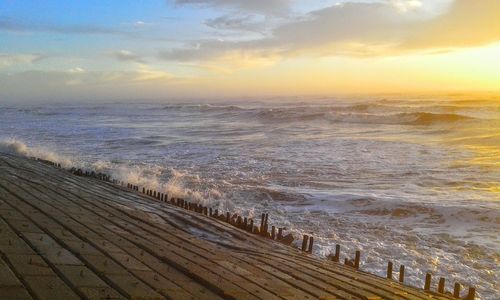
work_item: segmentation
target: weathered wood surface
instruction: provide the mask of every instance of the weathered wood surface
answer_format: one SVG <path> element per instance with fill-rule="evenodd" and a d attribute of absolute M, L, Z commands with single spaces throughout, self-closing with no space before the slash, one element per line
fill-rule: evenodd
<path fill-rule="evenodd" d="M 262 299 L 452 299 L 447 295 L 427 292 L 356 270 L 351 267 L 315 257 L 308 253 L 244 231 L 219 220 L 172 205 L 100 180 L 76 176 L 66 171 L 37 161 L 0 154 L 0 299 Z"/>

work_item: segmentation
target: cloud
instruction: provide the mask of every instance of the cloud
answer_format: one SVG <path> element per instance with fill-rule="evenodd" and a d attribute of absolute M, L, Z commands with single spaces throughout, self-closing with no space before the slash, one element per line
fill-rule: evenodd
<path fill-rule="evenodd" d="M 479 46 L 500 41 L 500 1 L 496 0 L 484 0 L 478 1 L 456 0 L 447 13 L 441 16 L 411 27 L 410 32 L 401 44 L 402 48 L 416 49 L 425 48 L 453 49 L 454 48 Z"/>
<path fill-rule="evenodd" d="M 229 30 L 244 31 L 259 32 L 264 30 L 263 21 L 262 19 L 255 15 L 249 14 L 243 15 L 224 15 L 214 18 L 206 20 L 204 24 L 209 27 L 218 30 Z"/>
<path fill-rule="evenodd" d="M 0 99 L 7 102 L 12 101 L 17 103 L 21 101 L 35 102 L 40 101 L 80 101 L 84 100 L 95 101 L 101 101 L 107 99 L 125 100 L 155 98 L 164 99 L 165 95 L 176 92 L 186 92 L 182 86 L 189 83 L 189 79 L 175 76 L 168 72 L 139 65 L 135 70 L 127 71 L 98 71 L 84 70 L 79 67 L 64 71 L 29 71 L 8 73 L 0 72 Z"/>
<path fill-rule="evenodd" d="M 82 74 L 80 73 L 85 73 L 85 69 L 84 69 L 80 67 L 77 67 L 73 68 L 68 69 L 68 71 L 66 72 L 71 73 L 77 73 Z"/>
<path fill-rule="evenodd" d="M 37 62 L 45 58 L 45 56 L 36 54 L 12 54 L 0 53 L 0 69 L 9 67 L 11 66 L 27 64 L 32 64 Z"/>
<path fill-rule="evenodd" d="M 138 82 L 147 81 L 168 80 L 173 79 L 176 77 L 175 76 L 167 72 L 160 70 L 156 70 L 149 68 L 146 66 L 142 65 L 136 70 L 135 75 L 132 80 Z"/>
<path fill-rule="evenodd" d="M 216 60 L 229 54 L 239 53 L 243 57 L 263 55 L 263 56 L 284 57 L 304 54 L 321 56 L 344 55 L 360 56 L 395 55 L 413 52 L 427 51 L 432 52 L 461 47 L 472 47 L 500 41 L 500 2 L 496 0 L 471 1 L 467 0 L 445 1 L 392 0 L 383 2 L 349 2 L 335 5 L 318 10 L 279 26 L 273 30 L 270 36 L 246 41 L 206 39 L 188 43 L 182 48 L 176 48 L 160 52 L 160 57 L 167 60 L 190 61 L 199 61 Z M 246 19 L 233 19 L 227 16 L 207 21 L 214 28 L 240 27 L 245 24 Z M 182 1 L 192 3 L 224 3 L 227 1 Z M 447 10 L 441 11 L 438 6 L 445 7 L 451 3 Z M 428 13 L 436 10 L 441 13 Z"/>
<path fill-rule="evenodd" d="M 255 12 L 263 14 L 275 14 L 280 15 L 288 13 L 292 0 L 176 0 L 175 3 L 177 5 L 195 5 L 203 7 L 226 7 L 240 10 Z"/>
<path fill-rule="evenodd" d="M 58 88 L 77 87 L 87 87 L 85 88 L 113 86 L 115 87 L 135 84 L 152 83 L 160 81 L 167 82 L 177 78 L 169 73 L 162 70 L 151 69 L 145 66 L 140 66 L 134 71 L 87 71 L 82 68 L 78 67 L 73 68 L 66 71 L 28 71 L 9 74 L 4 74 L 0 73 L 0 90 L 10 91 L 13 93 L 24 91 L 28 85 L 28 91 L 35 90 L 45 91 L 52 90 L 58 90 Z"/>
<path fill-rule="evenodd" d="M 141 64 L 145 64 L 146 63 L 143 58 L 139 55 L 127 50 L 124 50 L 122 49 L 111 54 L 120 61 L 131 61 L 136 62 Z"/>
<path fill-rule="evenodd" d="M 131 35 L 131 33 L 113 28 L 83 24 L 71 24 L 65 25 L 55 24 L 37 23 L 23 22 L 7 17 L 0 17 L 0 31 L 19 32 L 51 32 L 65 34 L 72 34 L 95 35 L 99 34 L 102 35 Z"/>
<path fill-rule="evenodd" d="M 139 27 L 146 26 L 147 24 L 146 22 L 142 21 L 139 20 L 139 21 L 134 22 L 133 25 L 137 27 Z"/>
<path fill-rule="evenodd" d="M 422 7 L 423 6 L 423 2 L 418 0 L 391 0 L 392 5 L 396 7 L 403 12 L 405 12 Z"/>

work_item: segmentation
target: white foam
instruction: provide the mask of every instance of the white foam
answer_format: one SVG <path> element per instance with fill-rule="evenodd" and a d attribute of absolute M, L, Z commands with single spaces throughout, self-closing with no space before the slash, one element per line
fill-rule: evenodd
<path fill-rule="evenodd" d="M 43 147 L 29 147 L 23 142 L 17 139 L 13 138 L 8 138 L 0 141 L 0 152 L 12 155 L 24 157 L 33 157 L 50 161 L 60 164 L 63 168 L 68 168 L 76 165 L 70 158 L 56 153 Z"/>
<path fill-rule="evenodd" d="M 169 198 L 182 198 L 191 202 L 202 204 L 206 206 L 211 205 L 219 205 L 222 209 L 231 205 L 223 201 L 223 205 L 215 203 L 223 198 L 224 194 L 220 191 L 213 187 L 201 189 L 190 188 L 186 187 L 185 181 L 201 183 L 199 176 L 190 174 L 182 171 L 157 165 L 131 165 L 124 163 L 119 164 L 104 160 L 89 162 L 73 159 L 46 148 L 37 146 L 33 147 L 18 139 L 14 138 L 9 138 L 0 141 L 0 153 L 4 153 L 22 157 L 43 159 L 60 164 L 64 168 L 80 168 L 87 171 L 94 171 L 109 174 L 114 179 L 149 189 L 168 194 Z"/>

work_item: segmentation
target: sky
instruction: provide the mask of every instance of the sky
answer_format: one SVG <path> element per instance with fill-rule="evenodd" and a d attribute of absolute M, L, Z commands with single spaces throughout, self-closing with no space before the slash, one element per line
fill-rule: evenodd
<path fill-rule="evenodd" d="M 231 98 L 246 97 L 398 93 L 453 93 L 500 92 L 500 0 L 202 0 L 74 0 L 70 1 L 28 0 L 0 0 L 0 101 L 91 100 L 116 100 L 190 98 Z"/>

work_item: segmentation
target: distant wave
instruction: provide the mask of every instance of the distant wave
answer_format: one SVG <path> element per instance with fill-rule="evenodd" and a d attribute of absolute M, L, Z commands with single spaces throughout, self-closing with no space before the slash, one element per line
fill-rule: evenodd
<path fill-rule="evenodd" d="M 416 112 L 414 113 L 399 113 L 387 115 L 365 114 L 344 114 L 332 115 L 331 121 L 336 122 L 371 124 L 417 125 L 426 126 L 437 124 L 448 124 L 474 120 L 475 118 L 470 117 L 457 114 L 443 114 L 423 112 Z"/>
<path fill-rule="evenodd" d="M 237 111 L 244 110 L 246 109 L 235 105 L 224 105 L 202 104 L 171 104 L 162 107 L 163 110 L 180 111 L 191 111 L 222 112 Z"/>
<path fill-rule="evenodd" d="M 415 112 L 379 113 L 368 113 L 364 112 L 370 107 L 364 105 L 360 106 L 344 107 L 341 109 L 332 108 L 304 107 L 273 109 L 260 110 L 254 117 L 262 121 L 271 123 L 290 122 L 325 121 L 344 123 L 376 124 L 413 125 L 417 125 L 428 126 L 438 124 L 449 124 L 475 120 L 476 118 L 459 114 L 447 113 Z"/>
<path fill-rule="evenodd" d="M 341 104 L 309 105 L 305 104 L 301 105 L 279 106 L 280 107 L 266 106 L 257 108 L 232 105 L 190 104 L 175 104 L 163 106 L 162 110 L 208 113 L 230 115 L 234 117 L 252 120 L 256 120 L 266 123 L 307 122 L 320 121 L 368 124 L 420 125 L 427 126 L 438 124 L 450 124 L 475 120 L 477 118 L 460 113 L 449 107 L 442 106 L 418 107 L 414 107 L 415 111 L 408 110 L 398 106 L 393 106 L 376 102 L 370 102 L 368 103 Z"/>

